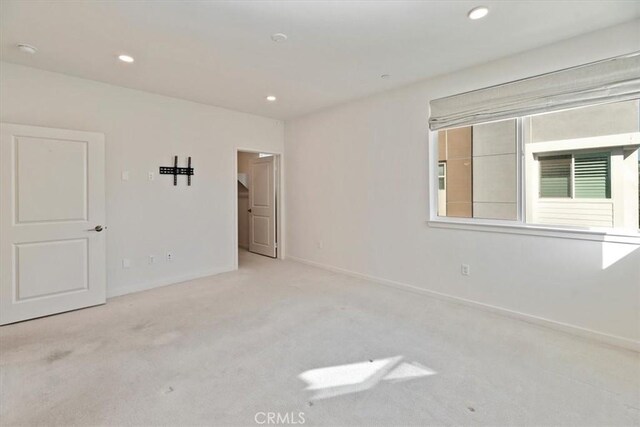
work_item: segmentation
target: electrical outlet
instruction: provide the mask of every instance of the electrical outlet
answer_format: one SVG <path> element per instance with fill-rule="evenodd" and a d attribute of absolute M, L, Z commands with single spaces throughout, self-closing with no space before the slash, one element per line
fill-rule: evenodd
<path fill-rule="evenodd" d="M 166 260 L 170 262 L 171 261 L 173 261 L 173 253 L 171 251 L 167 251 L 166 256 Z"/>
<path fill-rule="evenodd" d="M 122 181 L 129 181 L 130 177 L 130 175 L 129 171 L 122 171 L 121 176 Z"/>
<path fill-rule="evenodd" d="M 126 259 L 122 259 L 122 267 L 126 269 L 126 268 L 130 268 L 131 265 L 130 260 L 125 258 Z"/>
<path fill-rule="evenodd" d="M 469 276 L 470 274 L 470 266 L 467 264 L 462 264 L 461 267 L 461 274 L 465 276 Z"/>
<path fill-rule="evenodd" d="M 153 181 L 155 177 L 154 172 L 148 172 L 148 179 L 149 181 Z"/>
<path fill-rule="evenodd" d="M 155 264 L 156 260 L 154 255 L 149 255 L 148 259 L 148 263 L 151 264 Z"/>
<path fill-rule="evenodd" d="M 317 242 L 317 246 L 319 249 L 323 249 L 324 246 L 323 241 L 324 240 L 318 240 Z"/>

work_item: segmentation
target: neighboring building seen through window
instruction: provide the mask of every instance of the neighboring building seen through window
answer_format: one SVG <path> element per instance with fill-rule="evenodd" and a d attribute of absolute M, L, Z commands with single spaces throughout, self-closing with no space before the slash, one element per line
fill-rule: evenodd
<path fill-rule="evenodd" d="M 623 229 L 636 232 L 639 226 L 638 185 L 638 150 L 640 146 L 640 113 L 638 99 L 532 116 L 525 119 L 524 161 L 525 165 L 526 223 Z"/>
<path fill-rule="evenodd" d="M 507 220 L 546 225 L 607 228 L 636 231 L 640 228 L 640 160 L 638 155 L 640 146 L 640 108 L 638 99 L 545 114 L 438 131 L 438 216 Z M 522 191 L 517 191 L 522 181 Z"/>
<path fill-rule="evenodd" d="M 438 133 L 439 163 L 446 166 L 446 195 L 443 199 L 446 206 L 446 214 L 441 216 L 455 217 L 517 220 L 517 121 L 512 119 L 503 121 L 445 130 Z"/>

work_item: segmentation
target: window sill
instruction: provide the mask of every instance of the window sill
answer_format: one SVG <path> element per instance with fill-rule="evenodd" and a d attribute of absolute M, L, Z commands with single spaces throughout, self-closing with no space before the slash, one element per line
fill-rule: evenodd
<path fill-rule="evenodd" d="M 541 237 L 549 237 L 582 240 L 640 245 L 640 233 L 625 233 L 618 231 L 610 231 L 573 228 L 564 228 L 548 226 L 521 224 L 512 224 L 496 221 L 475 221 L 471 222 L 463 219 L 459 220 L 450 218 L 446 219 L 439 219 L 427 220 L 428 225 L 435 228 L 454 229 L 458 229 L 481 232 L 487 232 L 511 234 L 529 235 Z"/>

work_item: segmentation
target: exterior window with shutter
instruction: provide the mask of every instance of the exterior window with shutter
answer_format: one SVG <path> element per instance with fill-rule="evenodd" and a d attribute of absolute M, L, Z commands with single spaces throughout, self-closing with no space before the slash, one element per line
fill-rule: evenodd
<path fill-rule="evenodd" d="M 442 162 L 440 162 L 438 166 L 438 186 L 439 190 L 446 190 L 446 163 Z"/>
<path fill-rule="evenodd" d="M 611 198 L 610 171 L 610 153 L 606 152 L 601 152 L 597 153 L 576 154 L 574 157 L 574 189 L 576 198 L 590 198 L 607 199 Z"/>
<path fill-rule="evenodd" d="M 605 199 L 611 198 L 611 191 L 610 152 L 600 152 L 596 153 L 585 153 L 570 155 L 539 157 L 540 169 L 540 198 L 582 198 Z"/>
<path fill-rule="evenodd" d="M 571 155 L 563 155 L 559 156 L 551 156 L 539 158 L 540 172 L 540 197 L 545 198 L 569 198 L 572 196 L 571 191 L 572 184 L 571 177 L 571 168 L 572 160 Z"/>

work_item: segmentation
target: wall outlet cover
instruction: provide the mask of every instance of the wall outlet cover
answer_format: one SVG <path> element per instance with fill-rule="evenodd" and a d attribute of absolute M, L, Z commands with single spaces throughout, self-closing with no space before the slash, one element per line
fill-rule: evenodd
<path fill-rule="evenodd" d="M 470 274 L 470 266 L 467 264 L 462 264 L 461 267 L 461 274 L 467 276 L 471 275 Z"/>

